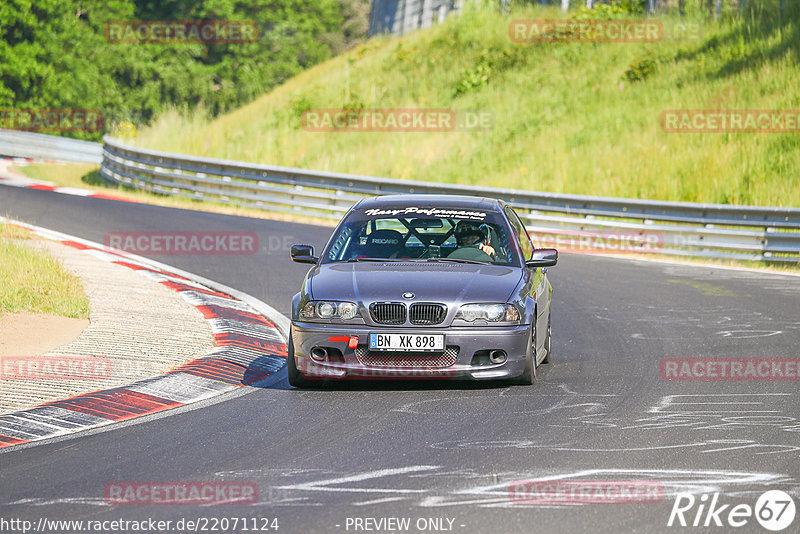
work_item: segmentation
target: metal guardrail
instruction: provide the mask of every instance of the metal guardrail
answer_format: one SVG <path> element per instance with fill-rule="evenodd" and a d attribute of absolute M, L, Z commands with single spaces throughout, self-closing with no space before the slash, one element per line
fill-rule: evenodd
<path fill-rule="evenodd" d="M 338 220 L 360 197 L 385 194 L 462 194 L 500 198 L 510 203 L 527 222 L 528 228 L 539 243 L 551 243 L 557 247 L 577 250 L 604 249 L 613 252 L 645 252 L 777 262 L 800 262 L 800 208 L 788 208 L 671 202 L 535 192 L 508 189 L 400 180 L 248 163 L 167 153 L 128 146 L 107 137 L 104 141 L 101 174 L 109 182 L 163 194 L 174 195 L 266 210 Z"/>
<path fill-rule="evenodd" d="M 43 160 L 75 162 L 102 163 L 102 144 L 52 135 L 18 131 L 4 129 L 0 129 L 0 156 L 5 156 Z"/>
<path fill-rule="evenodd" d="M 658 201 L 559 194 L 474 186 L 411 181 L 326 172 L 166 153 L 128 146 L 106 136 L 103 145 L 54 136 L 0 129 L 0 155 L 50 160 L 101 162 L 100 176 L 111 183 L 167 195 L 173 195 L 265 210 L 337 220 L 359 199 L 365 196 L 402 193 L 463 194 L 501 198 L 510 203 L 524 220 L 538 245 L 578 251 L 645 252 L 679 255 L 799 263 L 800 259 L 800 209 Z"/>

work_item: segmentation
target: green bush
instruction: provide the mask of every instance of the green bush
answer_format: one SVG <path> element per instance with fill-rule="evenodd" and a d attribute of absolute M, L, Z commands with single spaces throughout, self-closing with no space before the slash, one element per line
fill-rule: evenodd
<path fill-rule="evenodd" d="M 649 77 L 656 70 L 657 62 L 656 60 L 650 57 L 645 57 L 643 58 L 637 58 L 632 61 L 629 67 L 624 74 L 625 79 L 631 82 L 643 81 Z"/>
<path fill-rule="evenodd" d="M 584 20 L 600 20 L 625 18 L 632 15 L 641 15 L 645 13 L 646 5 L 646 0 L 637 0 L 633 1 L 627 0 L 620 0 L 607 3 L 595 3 L 592 9 L 583 6 L 570 18 Z"/>

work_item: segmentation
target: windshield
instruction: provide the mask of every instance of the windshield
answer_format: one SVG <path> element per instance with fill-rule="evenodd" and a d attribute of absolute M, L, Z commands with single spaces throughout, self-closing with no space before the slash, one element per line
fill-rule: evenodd
<path fill-rule="evenodd" d="M 350 213 L 335 234 L 323 256 L 323 263 L 369 261 L 431 261 L 491 264 L 520 267 L 518 252 L 502 213 L 493 211 L 472 211 L 468 209 L 428 208 L 401 208 L 355 210 Z"/>

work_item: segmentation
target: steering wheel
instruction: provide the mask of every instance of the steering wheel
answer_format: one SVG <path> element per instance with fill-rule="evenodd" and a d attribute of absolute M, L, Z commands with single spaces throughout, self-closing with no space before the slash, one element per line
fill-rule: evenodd
<path fill-rule="evenodd" d="M 484 224 L 479 225 L 479 229 L 484 233 L 483 243 L 491 247 L 495 252 L 489 255 L 493 261 L 497 261 L 497 247 L 494 242 L 492 238 L 492 228 L 486 223 L 482 223 Z"/>

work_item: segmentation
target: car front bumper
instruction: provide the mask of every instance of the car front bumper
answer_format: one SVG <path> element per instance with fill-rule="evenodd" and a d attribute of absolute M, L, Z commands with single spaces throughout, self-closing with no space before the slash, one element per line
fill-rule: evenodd
<path fill-rule="evenodd" d="M 525 372 L 530 325 L 487 327 L 410 328 L 299 322 L 294 320 L 291 328 L 297 369 L 306 379 L 431 379 L 484 380 L 517 378 Z M 395 352 L 382 353 L 368 350 L 369 333 L 443 334 L 449 351 L 445 356 L 440 353 L 427 354 Z M 481 355 L 493 350 L 505 351 L 506 359 L 503 363 L 489 363 Z M 322 362 L 310 356 L 313 348 L 324 348 L 329 356 Z M 350 348 L 349 342 L 352 337 L 358 337 L 358 348 Z"/>

